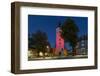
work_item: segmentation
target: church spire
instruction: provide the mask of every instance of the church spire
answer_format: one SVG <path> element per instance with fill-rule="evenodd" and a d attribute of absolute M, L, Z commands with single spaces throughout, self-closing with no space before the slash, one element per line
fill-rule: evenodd
<path fill-rule="evenodd" d="M 61 23 L 60 20 L 57 26 L 57 27 L 61 27 Z"/>

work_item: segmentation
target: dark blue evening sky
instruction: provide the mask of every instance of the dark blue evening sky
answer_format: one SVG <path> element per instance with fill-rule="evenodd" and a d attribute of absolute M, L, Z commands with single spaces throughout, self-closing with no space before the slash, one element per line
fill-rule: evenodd
<path fill-rule="evenodd" d="M 59 22 L 63 24 L 66 19 L 70 17 L 68 16 L 50 16 L 36 15 L 28 15 L 28 33 L 31 34 L 36 32 L 38 30 L 42 30 L 40 31 L 46 32 L 46 33 L 48 37 L 48 39 L 52 47 L 55 47 L 56 37 L 56 28 L 59 24 Z M 70 18 L 74 20 L 76 24 L 79 28 L 80 32 L 79 30 L 78 36 L 85 35 L 87 34 L 88 30 L 88 18 L 86 17 L 72 17 Z"/>

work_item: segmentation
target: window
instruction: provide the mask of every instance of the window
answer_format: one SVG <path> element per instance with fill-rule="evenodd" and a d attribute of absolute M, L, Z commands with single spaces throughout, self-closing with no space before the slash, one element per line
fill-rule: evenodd
<path fill-rule="evenodd" d="M 61 42 L 58 43 L 61 44 Z"/>
<path fill-rule="evenodd" d="M 82 43 L 81 46 L 85 46 L 86 45 Z"/>
<path fill-rule="evenodd" d="M 82 40 L 81 43 L 84 43 L 84 40 Z"/>
<path fill-rule="evenodd" d="M 61 41 L 61 38 L 59 38 L 59 41 Z"/>

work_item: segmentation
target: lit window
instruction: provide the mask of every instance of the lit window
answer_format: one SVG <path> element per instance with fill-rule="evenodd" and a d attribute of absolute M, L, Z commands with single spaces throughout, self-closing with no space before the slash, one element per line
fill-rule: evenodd
<path fill-rule="evenodd" d="M 84 46 L 84 44 L 81 44 L 81 46 Z"/>

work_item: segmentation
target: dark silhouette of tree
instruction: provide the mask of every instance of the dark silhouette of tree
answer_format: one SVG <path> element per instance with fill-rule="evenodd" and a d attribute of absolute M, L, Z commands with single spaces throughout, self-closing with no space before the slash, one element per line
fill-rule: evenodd
<path fill-rule="evenodd" d="M 32 45 L 33 42 L 31 36 L 31 34 L 28 34 L 28 48 L 33 48 L 33 43 Z"/>
<path fill-rule="evenodd" d="M 77 34 L 79 31 L 79 29 L 76 24 L 74 20 L 70 18 L 68 18 L 61 27 L 62 31 L 62 33 L 61 34 L 65 41 L 65 42 L 69 42 L 72 47 L 73 53 L 74 56 L 76 53 L 75 47 L 77 43 L 78 39 L 78 35 Z"/>
<path fill-rule="evenodd" d="M 48 38 L 45 32 L 43 32 L 39 30 L 37 32 L 32 34 L 32 35 L 29 39 L 29 41 L 30 45 L 28 45 L 32 48 L 33 48 L 37 49 L 38 55 L 39 57 L 39 53 L 40 51 L 44 53 L 43 54 L 45 57 L 45 53 L 47 48 Z"/>

